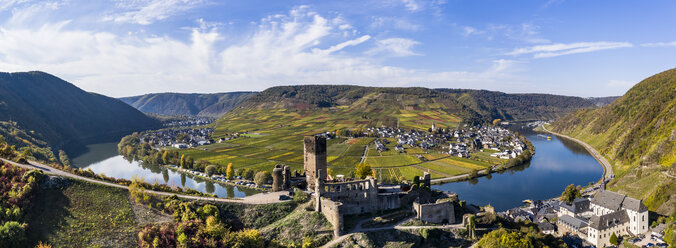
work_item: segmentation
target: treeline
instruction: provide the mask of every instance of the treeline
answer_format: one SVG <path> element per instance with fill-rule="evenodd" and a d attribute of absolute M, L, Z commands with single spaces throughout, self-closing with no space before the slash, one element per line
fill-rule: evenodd
<path fill-rule="evenodd" d="M 26 213 L 33 204 L 32 202 L 39 187 L 39 183 L 44 180 L 44 175 L 42 171 L 38 170 L 28 170 L 0 162 L 0 248 L 25 247 L 27 241 L 26 234 L 27 222 L 28 224 Z"/>
<path fill-rule="evenodd" d="M 0 148 L 5 145 L 13 146 L 12 149 L 17 151 L 20 154 L 30 155 L 24 158 L 27 159 L 31 159 L 49 162 L 56 162 L 56 158 L 46 142 L 42 140 L 42 136 L 40 134 L 33 131 L 24 131 L 16 122 L 0 121 Z"/>
<path fill-rule="evenodd" d="M 123 137 L 118 145 L 118 152 L 127 159 L 134 160 L 142 160 L 144 163 L 152 165 L 175 165 L 184 169 L 202 172 L 209 176 L 216 174 L 227 175 L 230 180 L 234 175 L 242 177 L 243 179 L 255 181 L 259 185 L 267 183 L 271 178 L 270 172 L 244 168 L 236 170 L 229 174 L 228 167 L 232 169 L 232 165 L 226 166 L 212 164 L 205 160 L 199 160 L 195 161 L 192 157 L 181 154 L 178 151 L 162 150 L 155 149 L 147 143 L 141 142 L 140 133 L 133 133 L 133 134 Z"/>

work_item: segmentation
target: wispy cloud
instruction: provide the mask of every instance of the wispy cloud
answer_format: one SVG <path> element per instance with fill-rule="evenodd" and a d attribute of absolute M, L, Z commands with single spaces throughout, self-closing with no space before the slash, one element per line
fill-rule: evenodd
<path fill-rule="evenodd" d="M 0 11 L 3 10 L 7 9 L 14 6 L 31 1 L 32 0 L 0 0 Z"/>
<path fill-rule="evenodd" d="M 676 47 L 676 41 L 672 41 L 674 42 L 666 42 L 648 43 L 644 43 L 640 45 L 643 47 Z"/>
<path fill-rule="evenodd" d="M 107 16 L 102 19 L 105 21 L 113 21 L 117 23 L 134 23 L 144 25 L 149 25 L 156 21 L 165 19 L 171 16 L 193 8 L 202 3 L 202 0 L 148 0 L 142 1 L 126 0 L 122 0 L 117 2 L 117 7 L 123 10 L 123 12 Z"/>
<path fill-rule="evenodd" d="M 402 0 L 402 2 L 406 8 L 407 10 L 412 11 L 417 11 L 421 8 L 419 4 L 416 0 Z"/>
<path fill-rule="evenodd" d="M 401 57 L 419 55 L 423 55 L 412 51 L 412 47 L 421 43 L 414 40 L 403 38 L 387 38 L 389 39 L 378 40 L 376 47 L 368 51 L 367 50 L 367 54 L 374 55 L 379 54 L 391 57 Z"/>
<path fill-rule="evenodd" d="M 520 48 L 506 54 L 517 56 L 515 55 L 533 54 L 533 58 L 545 58 L 573 54 L 590 52 L 604 50 L 630 47 L 634 46 L 630 43 L 624 42 L 607 42 L 604 41 L 600 42 L 582 42 L 565 44 L 561 43 L 544 45 L 540 45 L 524 48 Z"/>
<path fill-rule="evenodd" d="M 261 90 L 278 84 L 330 84 L 343 83 L 376 86 L 414 86 L 465 88 L 484 88 L 511 90 L 518 87 L 511 83 L 506 87 L 505 81 L 518 82 L 514 75 L 519 66 L 513 60 L 495 60 L 473 71 L 435 70 L 430 71 L 387 65 L 383 57 L 421 55 L 413 49 L 421 43 L 415 40 L 404 38 L 375 39 L 372 34 L 352 33 L 346 37 L 343 32 L 357 30 L 346 21 L 336 17 L 324 16 L 312 11 L 311 7 L 301 6 L 280 14 L 275 14 L 262 18 L 253 25 L 250 33 L 233 41 L 220 30 L 218 25 L 209 25 L 203 20 L 194 21 L 187 38 L 142 33 L 118 34 L 112 32 L 84 29 L 68 20 L 35 27 L 29 26 L 0 26 L 0 68 L 5 71 L 43 70 L 61 77 L 88 91 L 92 91 L 112 96 L 123 96 L 165 91 L 188 92 L 219 92 L 243 90 Z M 355 47 L 356 52 L 344 51 L 349 47 Z"/>

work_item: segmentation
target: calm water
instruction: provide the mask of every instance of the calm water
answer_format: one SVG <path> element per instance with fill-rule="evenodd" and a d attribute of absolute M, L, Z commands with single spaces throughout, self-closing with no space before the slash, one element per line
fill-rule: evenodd
<path fill-rule="evenodd" d="M 107 176 L 118 178 L 132 179 L 135 175 L 144 178 L 146 182 L 154 183 L 156 181 L 162 184 L 173 186 L 187 187 L 211 194 L 215 194 L 221 197 L 233 197 L 242 198 L 248 195 L 259 193 L 258 191 L 247 188 L 215 183 L 208 181 L 189 175 L 177 172 L 160 166 L 148 165 L 134 161 L 127 161 L 122 156 L 117 154 L 117 143 L 105 143 L 101 144 L 87 145 L 89 151 L 71 159 L 74 166 L 82 168 L 91 168 L 96 174 L 103 173 Z"/>
<path fill-rule="evenodd" d="M 521 205 L 523 199 L 546 199 L 560 195 L 564 188 L 569 184 L 586 185 L 590 182 L 595 182 L 601 178 L 603 169 L 599 163 L 581 146 L 576 143 L 550 135 L 551 141 L 539 136 L 530 129 L 510 128 L 526 136 L 535 146 L 536 152 L 529 164 L 508 170 L 500 174 L 495 173 L 490 177 L 483 177 L 470 181 L 451 183 L 433 186 L 436 189 L 458 193 L 460 199 L 479 206 L 490 204 L 498 211 L 503 211 Z"/>

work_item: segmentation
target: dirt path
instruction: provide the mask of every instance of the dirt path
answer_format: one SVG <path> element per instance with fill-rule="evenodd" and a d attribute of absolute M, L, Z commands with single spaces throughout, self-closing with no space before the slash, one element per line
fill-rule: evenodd
<path fill-rule="evenodd" d="M 604 157 L 597 151 L 593 147 L 582 141 L 578 139 L 565 135 L 548 130 L 543 124 L 542 126 L 543 130 L 550 133 L 555 135 L 561 137 L 571 140 L 581 145 L 599 162 L 602 166 L 604 170 L 602 179 L 607 180 L 613 179 L 614 175 L 612 166 L 605 157 Z"/>
<path fill-rule="evenodd" d="M 240 199 L 219 198 L 198 196 L 178 194 L 169 192 L 154 191 L 150 190 L 145 190 L 145 192 L 164 196 L 168 196 L 175 195 L 184 199 L 220 202 L 226 202 L 248 204 L 256 205 L 277 203 L 282 202 L 278 199 L 280 195 L 288 195 L 287 191 L 260 193 Z M 0 157 L 0 160 L 10 164 L 28 169 L 41 169 L 45 174 L 75 179 L 97 184 L 129 190 L 128 186 L 121 185 L 109 182 L 98 180 L 77 175 L 64 171 L 33 161 L 29 161 L 29 164 L 20 164 Z"/>
<path fill-rule="evenodd" d="M 368 145 L 366 145 L 365 148 L 363 156 L 362 155 L 360 163 L 364 163 L 366 159 L 368 152 Z"/>

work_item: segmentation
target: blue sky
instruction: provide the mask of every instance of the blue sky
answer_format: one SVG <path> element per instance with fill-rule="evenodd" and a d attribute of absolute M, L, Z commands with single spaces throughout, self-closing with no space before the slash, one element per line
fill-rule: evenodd
<path fill-rule="evenodd" d="M 588 97 L 624 94 L 631 86 L 648 76 L 676 66 L 676 1 L 579 1 L 561 0 L 539 1 L 366 0 L 350 1 L 301 1 L 271 0 L 221 1 L 199 0 L 126 0 L 104 1 L 71 0 L 57 1 L 0 0 L 0 71 L 18 71 L 39 70 L 54 74 L 86 90 L 116 97 L 156 92 L 216 92 L 262 90 L 271 86 L 297 84 L 353 84 L 371 86 L 487 89 L 512 93 L 548 93 Z"/>

